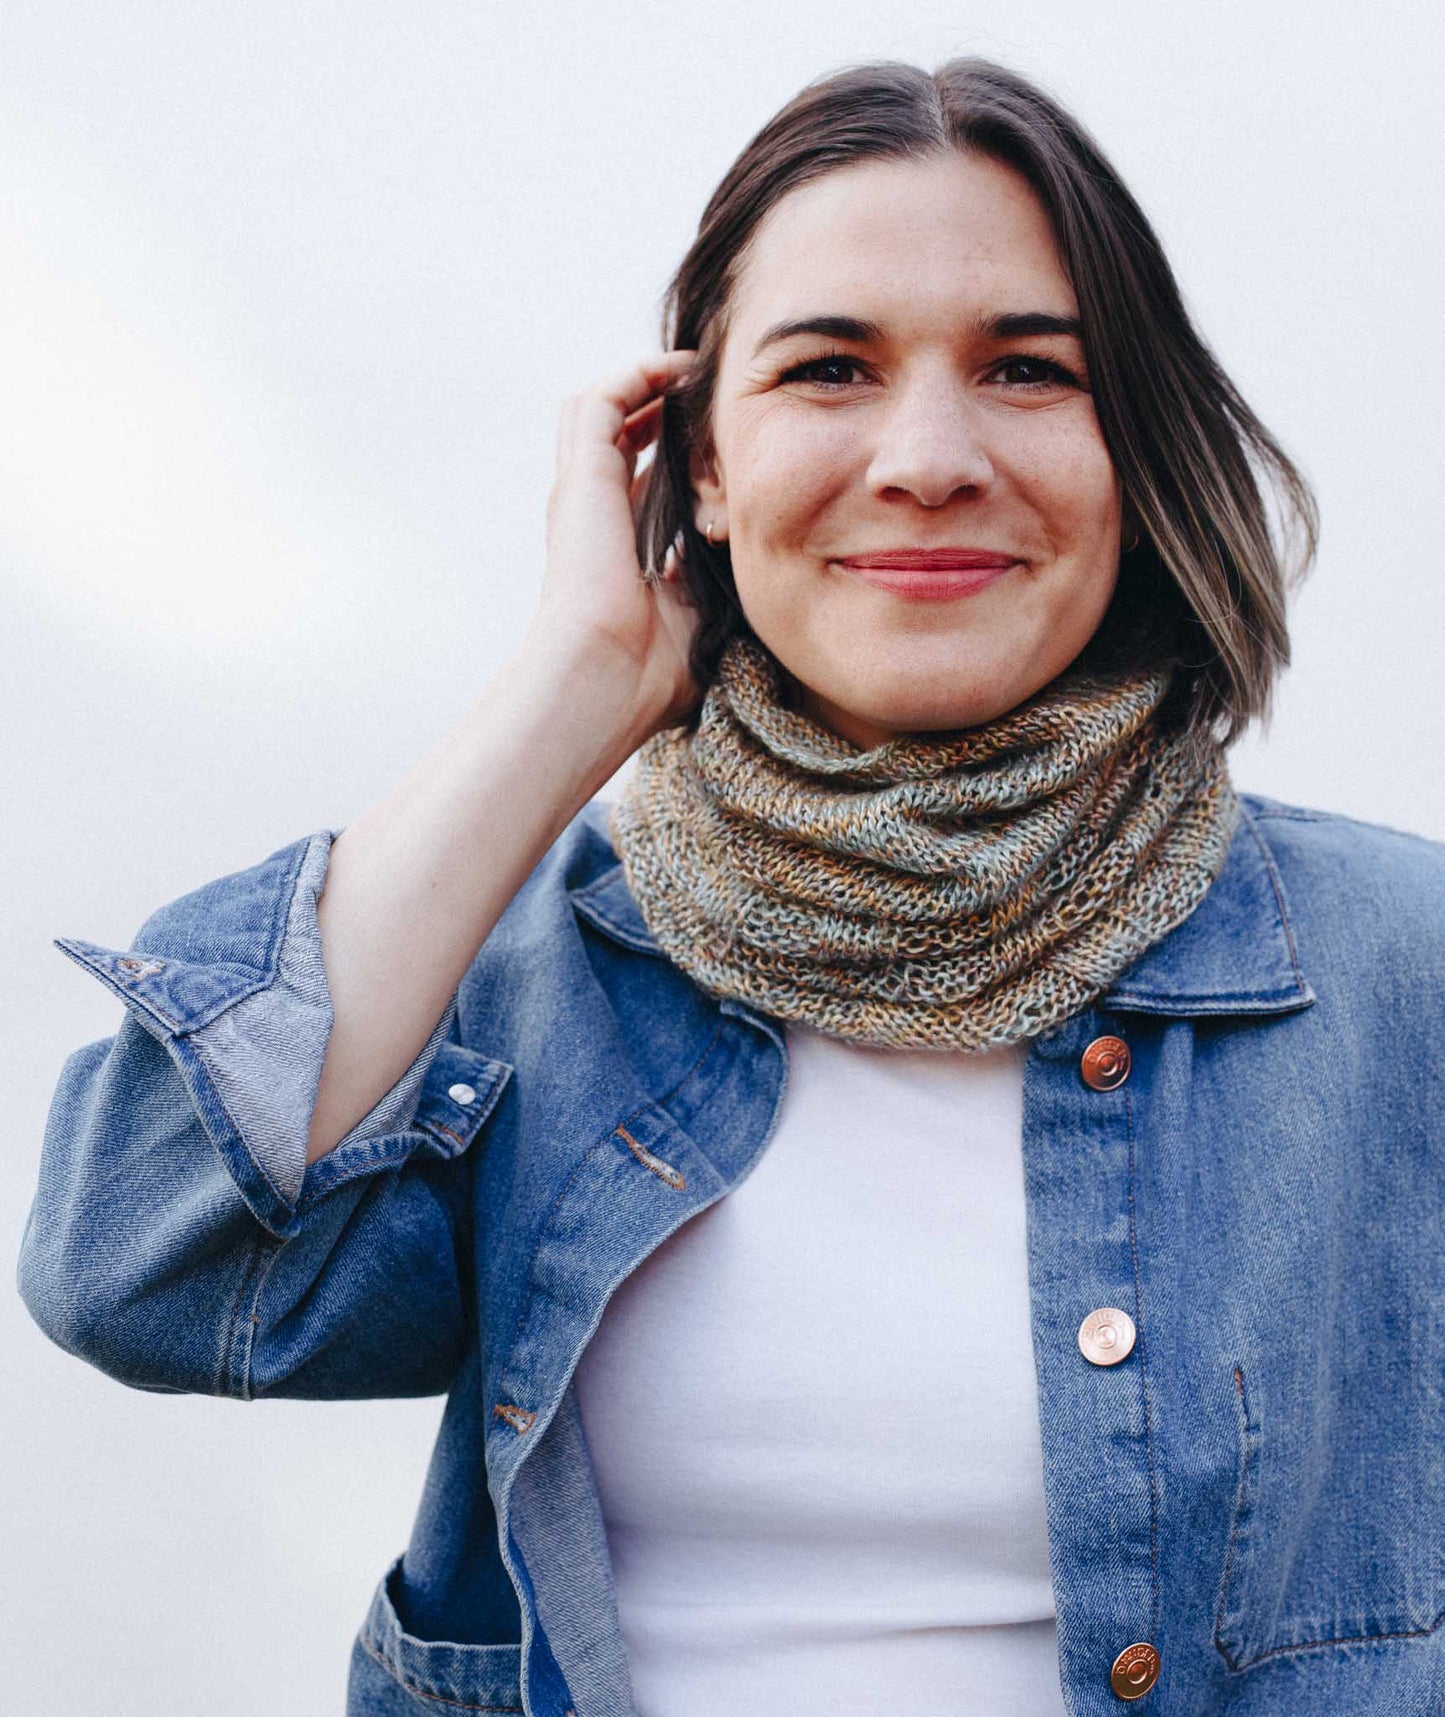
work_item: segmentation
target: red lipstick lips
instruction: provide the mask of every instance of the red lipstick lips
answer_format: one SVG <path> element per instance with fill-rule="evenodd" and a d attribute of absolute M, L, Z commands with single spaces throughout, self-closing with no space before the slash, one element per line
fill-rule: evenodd
<path fill-rule="evenodd" d="M 986 587 L 1019 563 L 1015 557 L 993 551 L 968 548 L 941 548 L 937 549 L 903 549 L 879 551 L 839 559 L 834 563 L 863 581 L 905 598 L 917 600 L 948 600 L 970 595 Z"/>

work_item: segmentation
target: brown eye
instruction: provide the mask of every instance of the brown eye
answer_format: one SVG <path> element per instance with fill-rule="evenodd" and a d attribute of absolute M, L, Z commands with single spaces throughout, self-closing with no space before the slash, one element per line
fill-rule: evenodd
<path fill-rule="evenodd" d="M 796 380 L 815 381 L 827 386 L 846 385 L 856 377 L 841 372 L 857 372 L 858 361 L 844 354 L 836 353 L 825 355 L 797 364 L 784 372 L 780 379 L 784 381 Z"/>
<path fill-rule="evenodd" d="M 995 374 L 1008 385 L 1030 391 L 1044 391 L 1057 386 L 1076 387 L 1080 385 L 1077 377 L 1063 366 L 1052 360 L 1026 356 L 1012 356 L 1002 360 L 995 367 Z"/>

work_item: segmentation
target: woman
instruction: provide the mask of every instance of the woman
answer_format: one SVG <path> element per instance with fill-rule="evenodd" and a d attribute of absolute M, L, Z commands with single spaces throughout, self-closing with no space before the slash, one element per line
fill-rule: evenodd
<path fill-rule="evenodd" d="M 1146 220 L 1078 124 L 1001 67 L 962 59 L 937 71 L 864 65 L 808 87 L 752 141 L 717 190 L 671 289 L 663 350 L 565 407 L 540 609 L 524 646 L 430 759 L 338 838 L 325 830 L 161 910 L 126 953 L 62 943 L 127 1002 L 119 1035 L 70 1058 L 56 1098 L 20 1270 L 26 1303 L 53 1339 L 133 1386 L 257 1398 L 450 1394 L 412 1543 L 382 1579 L 352 1655 L 352 1713 L 1010 1712 L 1405 1713 L 1445 1709 L 1438 1452 L 1443 851 L 1421 839 L 1233 794 L 1224 758 L 1287 660 L 1283 567 L 1261 483 L 1313 547 L 1310 493 L 1195 335 Z M 593 796 L 634 751 L 639 767 L 615 807 Z"/>

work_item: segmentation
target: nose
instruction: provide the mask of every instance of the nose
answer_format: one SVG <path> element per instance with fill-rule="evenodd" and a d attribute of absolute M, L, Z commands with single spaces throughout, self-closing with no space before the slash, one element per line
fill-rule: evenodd
<path fill-rule="evenodd" d="M 980 492 L 994 482 L 995 472 L 987 443 L 987 417 L 961 377 L 934 373 L 899 387 L 876 421 L 877 432 L 868 469 L 870 488 L 881 497 L 906 493 L 928 508 L 941 506 L 956 495 Z"/>

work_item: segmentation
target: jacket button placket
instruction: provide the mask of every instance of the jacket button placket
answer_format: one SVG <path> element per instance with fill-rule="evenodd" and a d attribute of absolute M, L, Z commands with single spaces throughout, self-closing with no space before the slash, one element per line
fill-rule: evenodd
<path fill-rule="evenodd" d="M 1163 1670 L 1156 1644 L 1157 1499 L 1144 1358 L 1143 1314 L 1137 1283 L 1137 1102 L 1139 1078 L 1135 1052 L 1121 1032 L 1091 1012 L 1034 1041 L 1025 1076 L 1023 1138 L 1032 1326 L 1038 1379 L 1049 1533 L 1054 1557 L 1061 1667 L 1078 1713 L 1106 1713 L 1147 1698 Z"/>

